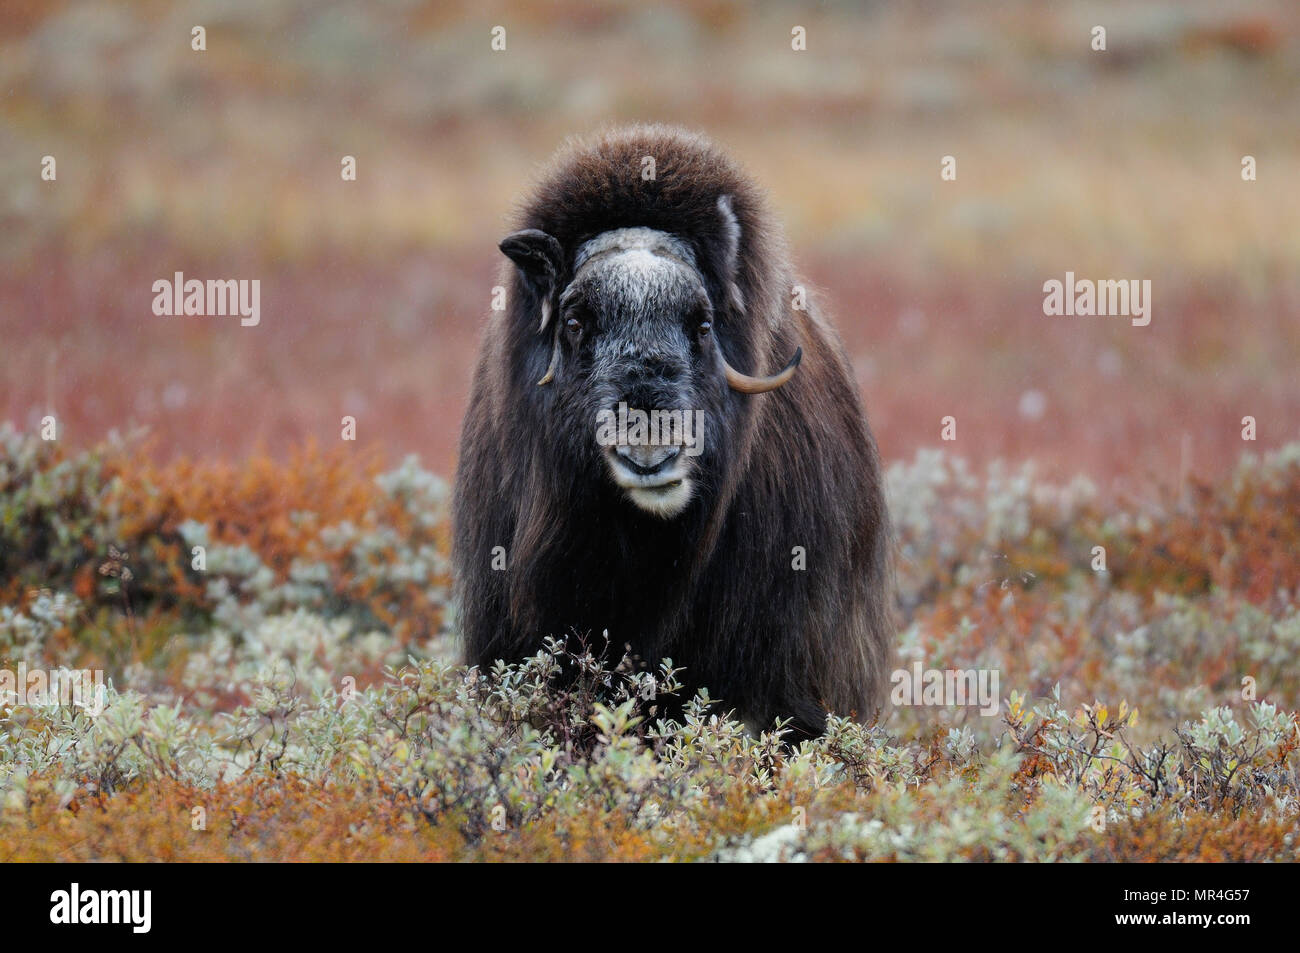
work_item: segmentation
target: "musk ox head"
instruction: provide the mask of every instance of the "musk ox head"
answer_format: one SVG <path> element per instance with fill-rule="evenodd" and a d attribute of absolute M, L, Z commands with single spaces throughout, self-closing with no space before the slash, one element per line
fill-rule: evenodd
<path fill-rule="evenodd" d="M 727 390 L 756 395 L 777 389 L 793 376 L 803 353 L 798 348 L 783 371 L 763 378 L 746 375 L 729 365 L 714 329 L 720 310 L 743 311 L 742 296 L 732 274 L 725 276 L 726 300 L 715 304 L 691 243 L 676 235 L 649 227 L 622 227 L 603 231 L 566 250 L 555 237 L 537 229 L 519 230 L 501 241 L 501 249 L 518 267 L 521 278 L 539 301 L 540 319 L 537 334 L 551 336 L 550 364 L 537 386 L 555 388 L 564 413 L 581 424 L 569 430 L 571 460 L 587 478 L 611 480 L 637 508 L 667 519 L 678 515 L 691 503 L 697 483 L 717 471 L 731 442 L 726 421 Z M 727 195 L 717 198 L 717 212 L 725 242 L 720 257 L 733 269 L 739 253 L 740 228 Z"/>

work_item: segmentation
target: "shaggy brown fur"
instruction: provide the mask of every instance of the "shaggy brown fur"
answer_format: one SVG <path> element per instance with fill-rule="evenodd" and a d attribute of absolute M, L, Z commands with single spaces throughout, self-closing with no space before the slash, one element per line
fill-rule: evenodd
<path fill-rule="evenodd" d="M 485 666 L 535 653 L 545 635 L 608 633 L 615 646 L 627 644 L 649 665 L 671 656 L 692 689 L 703 686 L 752 725 L 768 726 L 776 715 L 790 717 L 803 736 L 821 732 L 827 711 L 869 719 L 881 706 L 893 634 L 889 533 L 879 460 L 842 342 L 824 317 L 791 307 L 794 280 L 785 245 L 759 191 L 729 158 L 704 138 L 674 128 L 636 125 L 570 144 L 555 160 L 518 216 L 518 227 L 551 236 L 532 236 L 535 262 L 508 241 L 502 247 L 520 267 L 507 266 L 508 308 L 488 321 L 464 426 L 454 504 L 454 551 L 460 624 L 469 663 Z M 553 336 L 537 330 L 573 277 L 574 255 L 582 243 L 608 230 L 640 226 L 668 232 L 690 244 L 711 307 L 711 336 L 691 344 L 693 364 L 675 379 L 710 415 L 710 453 L 700 458 L 699 491 L 685 511 L 669 520 L 633 507 L 607 476 L 594 445 L 592 421 L 578 409 L 592 386 L 582 344 L 556 334 L 559 369 L 554 381 L 538 387 L 552 360 Z M 803 362 L 788 384 L 767 394 L 746 394 L 727 389 L 719 361 L 757 376 L 780 370 L 799 347 Z M 644 156 L 655 158 L 655 179 L 642 179 Z M 506 569 L 493 569 L 494 547 L 504 547 Z M 806 551 L 806 570 L 793 568 L 796 546 Z M 735 222 L 718 211 L 728 195 Z"/>

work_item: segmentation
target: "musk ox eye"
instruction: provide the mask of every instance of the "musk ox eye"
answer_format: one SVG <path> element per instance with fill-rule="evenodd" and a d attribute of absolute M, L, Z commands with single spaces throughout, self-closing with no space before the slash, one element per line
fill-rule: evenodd
<path fill-rule="evenodd" d="M 710 333 L 712 325 L 710 321 L 706 320 L 701 320 L 698 325 L 697 330 L 700 337 L 705 337 Z"/>
<path fill-rule="evenodd" d="M 575 317 L 569 317 L 565 323 L 565 327 L 571 335 L 579 335 L 583 329 L 583 325 L 581 321 Z"/>

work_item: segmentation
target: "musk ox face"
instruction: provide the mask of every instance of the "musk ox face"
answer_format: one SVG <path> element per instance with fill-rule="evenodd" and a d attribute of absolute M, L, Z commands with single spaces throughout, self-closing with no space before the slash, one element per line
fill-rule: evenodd
<path fill-rule="evenodd" d="M 715 413 L 719 395 L 705 340 L 711 328 L 712 309 L 689 247 L 665 233 L 641 228 L 613 230 L 583 244 L 575 259 L 575 278 L 560 295 L 558 317 L 568 354 L 564 401 L 588 426 L 584 428 L 597 446 L 607 476 L 635 506 L 666 519 L 680 514 L 691 501 L 707 438 L 704 421 Z"/>
<path fill-rule="evenodd" d="M 775 389 L 790 378 L 799 355 L 784 373 L 770 378 L 751 378 L 732 370 L 722 356 L 714 330 L 714 308 L 690 244 L 664 231 L 639 227 L 607 230 L 577 247 L 568 281 L 561 290 L 555 276 L 566 273 L 563 251 L 549 235 L 524 230 L 503 240 L 501 250 L 536 280 L 542 299 L 542 333 L 555 320 L 551 364 L 540 386 L 555 385 L 563 411 L 577 424 L 562 430 L 574 439 L 568 451 L 582 477 L 612 482 L 635 507 L 668 520 L 684 512 L 701 486 L 715 485 L 728 457 L 727 387 L 754 393 Z M 730 213 L 726 201 L 719 203 L 719 215 Z"/>
<path fill-rule="evenodd" d="M 502 251 L 514 260 L 542 300 L 540 334 L 554 324 L 551 365 L 539 386 L 554 386 L 569 426 L 559 428 L 570 444 L 566 449 L 579 479 L 609 481 L 638 509 L 667 520 L 682 515 L 703 487 L 715 486 L 728 459 L 729 434 L 727 406 L 728 388 L 754 394 L 777 388 L 793 375 L 800 353 L 780 375 L 754 379 L 733 370 L 724 359 L 714 326 L 715 309 L 690 244 L 667 232 L 643 227 L 611 229 L 585 241 L 573 252 L 571 269 L 558 242 L 544 233 L 529 229 L 509 236 L 501 244 Z M 726 197 L 719 202 L 719 215 L 731 215 Z"/>

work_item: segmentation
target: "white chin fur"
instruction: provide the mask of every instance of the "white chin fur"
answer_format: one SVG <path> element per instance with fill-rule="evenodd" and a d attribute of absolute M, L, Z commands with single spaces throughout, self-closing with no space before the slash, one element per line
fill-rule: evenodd
<path fill-rule="evenodd" d="M 645 511 L 662 518 L 669 518 L 677 515 L 689 504 L 692 493 L 692 487 L 690 479 L 682 479 L 680 484 L 658 488 L 628 487 L 624 488 L 625 493 L 634 504 Z"/>

